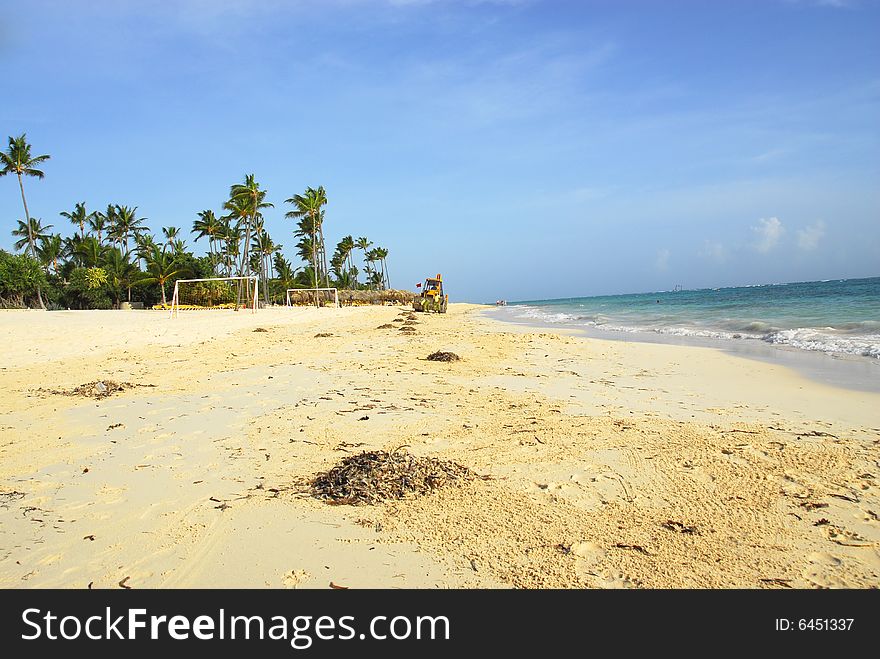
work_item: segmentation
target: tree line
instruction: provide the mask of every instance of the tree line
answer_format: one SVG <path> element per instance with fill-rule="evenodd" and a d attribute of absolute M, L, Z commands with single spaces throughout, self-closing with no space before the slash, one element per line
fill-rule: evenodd
<path fill-rule="evenodd" d="M 387 265 L 388 249 L 375 245 L 366 237 L 343 236 L 328 261 L 324 235 L 326 192 L 322 186 L 310 188 L 283 201 L 292 207 L 284 216 L 295 221 L 296 255 L 303 263 L 295 267 L 266 230 L 263 211 L 274 207 L 253 174 L 245 175 L 243 182 L 232 185 L 219 213 L 209 209 L 199 212 L 191 227 L 192 242 L 207 241 L 207 255 L 197 257 L 189 248 L 180 227 L 163 227 L 161 236 L 152 234 L 135 206 L 108 204 L 104 210 L 89 210 L 85 202 L 76 203 L 72 209 L 58 214 L 67 221 L 71 235 L 52 232 L 54 226 L 30 215 L 24 185 L 26 178 L 42 179 L 45 175 L 40 167 L 51 158 L 48 154 L 34 156 L 25 134 L 9 138 L 7 150 L 0 152 L 0 176 L 16 175 L 25 217 L 12 232 L 18 255 L 0 250 L 0 306 L 85 309 L 118 307 L 122 301 L 167 304 L 168 289 L 177 279 L 258 275 L 263 282 L 262 293 L 264 303 L 283 302 L 286 289 L 328 287 L 351 290 L 383 290 L 391 288 Z M 356 256 L 359 250 L 363 265 L 363 281 Z"/>

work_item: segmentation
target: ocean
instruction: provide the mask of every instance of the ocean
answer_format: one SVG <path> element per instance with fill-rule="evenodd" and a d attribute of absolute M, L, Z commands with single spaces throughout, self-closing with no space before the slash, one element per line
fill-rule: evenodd
<path fill-rule="evenodd" d="M 736 342 L 758 342 L 789 349 L 866 359 L 880 365 L 880 277 L 873 278 L 759 285 L 752 286 L 513 302 L 497 309 L 497 316 L 508 320 L 594 330 L 590 334 L 639 340 L 651 340 L 660 336 L 707 339 L 732 345 Z"/>

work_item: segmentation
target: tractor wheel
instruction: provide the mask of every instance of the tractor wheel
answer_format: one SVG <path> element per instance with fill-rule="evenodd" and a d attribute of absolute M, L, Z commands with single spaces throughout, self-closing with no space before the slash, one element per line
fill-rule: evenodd
<path fill-rule="evenodd" d="M 439 312 L 445 314 L 447 310 L 447 301 L 444 299 L 442 303 L 440 305 Z"/>

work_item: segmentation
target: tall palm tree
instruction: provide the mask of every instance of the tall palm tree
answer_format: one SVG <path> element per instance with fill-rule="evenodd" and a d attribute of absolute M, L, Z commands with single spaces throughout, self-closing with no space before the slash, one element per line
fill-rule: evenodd
<path fill-rule="evenodd" d="M 80 268 L 82 264 L 79 254 L 79 245 L 83 242 L 80 236 L 74 233 L 72 236 L 63 238 L 63 242 L 62 255 L 67 259 L 69 264 Z"/>
<path fill-rule="evenodd" d="M 85 202 L 78 202 L 71 213 L 66 211 L 60 213 L 61 216 L 66 218 L 75 226 L 79 227 L 81 239 L 85 237 L 85 226 L 90 223 L 96 212 L 88 213 L 86 209 Z"/>
<path fill-rule="evenodd" d="M 145 232 L 142 233 L 135 235 L 134 239 L 135 243 L 135 252 L 139 261 L 142 260 L 146 263 L 146 258 L 152 249 L 152 248 L 158 246 L 152 234 Z"/>
<path fill-rule="evenodd" d="M 36 241 L 48 236 L 47 231 L 53 227 L 53 225 L 42 226 L 40 219 L 31 217 L 27 223 L 18 219 L 18 227 L 12 231 L 12 235 L 19 238 L 14 244 L 16 249 L 20 250 L 27 246 L 27 251 L 29 255 L 35 258 L 37 257 L 36 248 Z"/>
<path fill-rule="evenodd" d="M 234 268 L 238 262 L 240 252 L 242 237 L 239 223 L 232 224 L 228 218 L 225 218 L 225 226 L 221 235 L 223 244 L 223 259 L 225 266 L 225 275 L 228 277 L 233 276 Z"/>
<path fill-rule="evenodd" d="M 111 226 L 111 237 L 119 244 L 124 247 L 124 253 L 126 257 L 130 254 L 129 245 L 129 241 L 130 237 L 135 236 L 145 230 L 144 223 L 147 218 L 136 218 L 137 206 L 133 207 L 123 206 L 118 204 L 114 207 L 113 216 L 113 223 Z"/>
<path fill-rule="evenodd" d="M 382 271 L 383 287 L 386 289 L 390 289 L 390 280 L 388 276 L 386 259 L 388 255 L 388 248 L 378 247 L 374 251 L 376 258 L 380 263 Z"/>
<path fill-rule="evenodd" d="M 147 267 L 146 272 L 147 276 L 139 281 L 140 283 L 149 284 L 158 284 L 161 290 L 163 306 L 167 306 L 167 302 L 165 286 L 168 281 L 187 272 L 186 268 L 178 262 L 175 256 L 161 248 L 157 245 L 153 245 L 146 256 Z"/>
<path fill-rule="evenodd" d="M 381 273 L 373 266 L 379 259 L 375 248 L 366 252 L 364 257 L 366 264 L 365 269 L 365 273 L 367 277 L 367 283 L 374 288 L 378 289 L 378 285 L 383 279 L 380 275 Z"/>
<path fill-rule="evenodd" d="M 196 235 L 195 241 L 207 236 L 209 243 L 209 255 L 213 257 L 215 241 L 219 235 L 222 228 L 222 222 L 217 218 L 212 210 L 203 210 L 198 213 L 199 219 L 194 221 L 192 230 Z"/>
<path fill-rule="evenodd" d="M 373 243 L 363 236 L 358 238 L 355 242 L 355 248 L 362 250 L 365 264 L 365 274 L 369 269 L 369 263 L 366 257 L 367 252 Z"/>
<path fill-rule="evenodd" d="M 103 240 L 102 231 L 106 229 L 108 233 L 108 239 L 113 242 L 118 242 L 114 237 L 115 233 L 114 229 L 117 223 L 117 213 L 116 206 L 112 204 L 108 204 L 105 212 L 97 212 L 96 217 L 90 224 L 90 230 L 95 232 L 100 243 L 103 244 Z"/>
<path fill-rule="evenodd" d="M 103 244 L 103 233 L 107 226 L 107 220 L 106 215 L 98 211 L 95 211 L 89 214 L 88 221 L 89 233 L 94 233 L 99 242 Z"/>
<path fill-rule="evenodd" d="M 318 288 L 318 273 L 320 269 L 318 258 L 319 251 L 324 253 L 324 262 L 326 258 L 326 253 L 323 247 L 323 233 L 322 229 L 323 219 L 322 207 L 327 204 L 327 195 L 322 185 L 316 189 L 308 187 L 302 195 L 298 194 L 284 201 L 293 205 L 295 209 L 285 214 L 285 217 L 302 220 L 307 219 L 306 223 L 300 223 L 300 229 L 296 234 L 305 239 L 305 231 L 310 232 L 311 244 L 311 257 L 310 261 L 314 275 L 314 287 Z M 330 285 L 325 261 L 323 266 L 325 285 Z"/>
<path fill-rule="evenodd" d="M 44 178 L 44 172 L 35 167 L 50 159 L 50 155 L 31 156 L 31 145 L 27 143 L 24 132 L 21 136 L 8 138 L 8 149 L 4 152 L 0 152 L 0 161 L 3 167 L 0 171 L 0 176 L 15 173 L 18 179 L 25 216 L 25 227 L 30 228 L 30 217 L 23 186 L 23 176 L 28 176 L 40 179 Z M 35 253 L 36 238 L 31 232 L 28 237 L 31 255 Z M 37 295 L 41 308 L 45 309 L 39 285 L 37 285 Z"/>
<path fill-rule="evenodd" d="M 256 182 L 253 173 L 245 176 L 244 184 L 234 184 L 230 190 L 230 201 L 234 207 L 243 213 L 244 225 L 244 236 L 242 245 L 244 249 L 241 259 L 241 275 L 250 275 L 249 266 L 250 258 L 251 236 L 254 232 L 261 209 L 274 207 L 264 200 L 268 191 L 260 189 L 260 185 Z M 244 272 L 246 264 L 249 272 Z"/>
<path fill-rule="evenodd" d="M 58 259 L 63 255 L 63 242 L 60 234 L 53 234 L 41 237 L 40 242 L 37 248 L 37 253 L 48 273 L 50 265 L 57 277 L 59 273 Z"/>
<path fill-rule="evenodd" d="M 180 230 L 178 227 L 171 226 L 169 227 L 163 227 L 162 231 L 168 245 L 173 247 L 174 241 L 178 238 Z"/>
<path fill-rule="evenodd" d="M 340 265 L 343 272 L 350 274 L 354 269 L 352 261 L 352 253 L 355 248 L 355 242 L 352 236 L 348 234 L 348 236 L 343 237 L 337 245 L 336 252 L 340 260 Z"/>

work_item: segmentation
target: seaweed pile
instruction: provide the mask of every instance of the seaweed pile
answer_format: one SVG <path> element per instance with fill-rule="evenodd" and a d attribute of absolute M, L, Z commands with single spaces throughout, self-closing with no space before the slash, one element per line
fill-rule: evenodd
<path fill-rule="evenodd" d="M 452 352 L 437 351 L 427 356 L 427 360 L 433 361 L 448 362 L 459 361 L 460 357 L 456 354 Z"/>
<path fill-rule="evenodd" d="M 329 471 L 318 474 L 310 483 L 310 493 L 315 497 L 335 505 L 372 505 L 391 499 L 401 499 L 423 495 L 452 482 L 471 478 L 475 475 L 466 467 L 452 461 L 445 461 L 429 457 L 416 457 L 404 450 L 391 451 L 367 451 L 347 457 Z"/>

